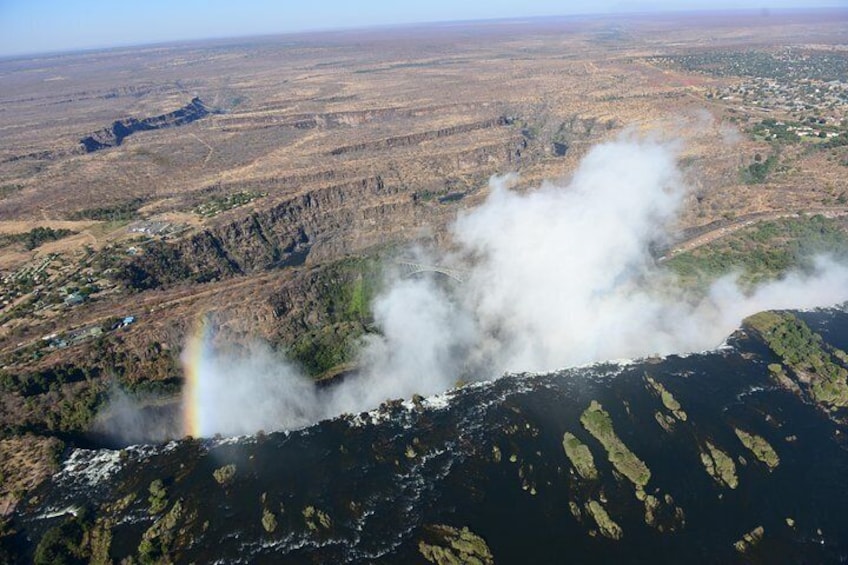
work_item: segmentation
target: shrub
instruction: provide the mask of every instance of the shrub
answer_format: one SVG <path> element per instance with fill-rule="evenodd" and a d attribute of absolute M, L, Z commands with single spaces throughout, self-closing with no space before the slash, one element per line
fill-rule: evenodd
<path fill-rule="evenodd" d="M 229 464 L 214 470 L 213 472 L 213 476 L 218 483 L 223 486 L 229 486 L 232 482 L 235 476 L 236 470 L 236 464 Z"/>
<path fill-rule="evenodd" d="M 150 505 L 149 510 L 149 514 L 156 514 L 164 510 L 167 505 L 167 491 L 161 479 L 156 479 L 150 483 L 149 490 L 150 495 L 148 501 Z"/>

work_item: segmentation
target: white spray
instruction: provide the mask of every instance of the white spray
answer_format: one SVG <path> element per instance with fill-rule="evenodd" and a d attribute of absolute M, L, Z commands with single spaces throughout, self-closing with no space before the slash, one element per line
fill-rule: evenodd
<path fill-rule="evenodd" d="M 650 243 L 661 242 L 679 210 L 686 191 L 676 166 L 675 146 L 652 141 L 623 139 L 598 146 L 588 153 L 567 186 L 548 184 L 522 195 L 511 190 L 512 176 L 492 179 L 490 195 L 481 206 L 462 215 L 452 227 L 452 236 L 469 271 L 467 281 L 452 292 L 426 278 L 399 280 L 374 302 L 374 317 L 381 334 L 368 336 L 359 359 L 360 373 L 328 389 L 318 390 L 288 365 L 275 361 L 267 350 L 249 357 L 228 358 L 207 350 L 199 385 L 205 389 L 201 410 L 217 413 L 212 431 L 229 434 L 298 426 L 337 414 L 372 409 L 385 399 L 441 392 L 461 378 L 492 379 L 508 371 L 545 371 L 597 361 L 706 350 L 716 346 L 748 315 L 764 309 L 831 305 L 848 299 L 848 268 L 822 259 L 812 273 L 792 275 L 744 294 L 731 276 L 719 280 L 704 299 L 692 304 L 675 291 L 674 279 L 657 266 L 649 251 Z"/>

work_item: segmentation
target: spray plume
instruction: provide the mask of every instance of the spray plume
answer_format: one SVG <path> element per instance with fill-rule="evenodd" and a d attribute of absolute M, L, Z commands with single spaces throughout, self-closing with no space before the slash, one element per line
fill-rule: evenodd
<path fill-rule="evenodd" d="M 374 316 L 381 333 L 367 337 L 359 359 L 360 372 L 336 385 L 320 390 L 267 348 L 258 345 L 248 356 L 225 356 L 211 348 L 208 327 L 200 327 L 186 347 L 186 432 L 198 436 L 245 433 L 302 426 L 341 413 L 372 409 L 385 399 L 437 393 L 450 387 L 458 379 L 490 379 L 509 371 L 544 371 L 604 360 L 706 350 L 719 344 L 746 316 L 764 309 L 831 305 L 848 299 L 848 268 L 820 259 L 811 273 L 791 275 L 745 294 L 730 276 L 716 282 L 706 297 L 692 304 L 676 292 L 672 277 L 658 268 L 649 251 L 651 244 L 662 241 L 686 194 L 676 163 L 675 146 L 653 141 L 622 139 L 595 147 L 587 154 L 567 187 L 548 183 L 524 195 L 509 189 L 515 177 L 492 178 L 489 198 L 479 207 L 460 216 L 451 229 L 460 253 L 433 261 L 460 260 L 471 268 L 465 283 L 452 289 L 426 278 L 398 280 L 374 303 Z"/>

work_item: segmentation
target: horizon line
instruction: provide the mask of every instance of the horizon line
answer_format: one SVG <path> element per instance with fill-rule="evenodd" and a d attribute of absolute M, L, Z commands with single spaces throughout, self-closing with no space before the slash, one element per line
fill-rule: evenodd
<path fill-rule="evenodd" d="M 764 17 L 815 12 L 843 12 L 848 16 L 848 6 L 815 5 L 799 7 L 761 8 L 746 7 L 713 9 L 707 8 L 659 10 L 655 11 L 635 11 L 538 15 L 532 16 L 402 22 L 382 24 L 345 26 L 325 28 L 320 27 L 267 33 L 222 35 L 203 37 L 190 37 L 148 42 L 133 42 L 70 48 L 0 54 L 0 61 L 70 56 L 112 51 L 150 49 L 167 49 L 193 44 L 250 40 L 267 40 L 272 38 L 316 36 L 323 34 L 333 35 L 354 32 L 385 31 L 399 29 L 488 24 L 496 23 L 517 24 L 559 19 L 612 19 L 624 17 L 662 17 L 705 14 L 747 13 Z"/>

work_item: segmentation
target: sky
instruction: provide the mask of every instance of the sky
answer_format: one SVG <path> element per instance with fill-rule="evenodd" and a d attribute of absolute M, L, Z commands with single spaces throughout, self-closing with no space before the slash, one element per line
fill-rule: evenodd
<path fill-rule="evenodd" d="M 41 0 L 0 0 L 0 56 L 156 43 L 185 40 L 273 34 L 315 30 L 377 26 L 408 23 L 598 13 L 641 12 L 696 9 L 775 9 L 823 6 L 848 8 L 848 0 L 429 0 L 422 2 L 407 2 L 403 0 Z"/>

